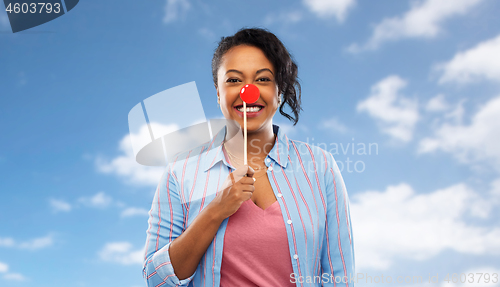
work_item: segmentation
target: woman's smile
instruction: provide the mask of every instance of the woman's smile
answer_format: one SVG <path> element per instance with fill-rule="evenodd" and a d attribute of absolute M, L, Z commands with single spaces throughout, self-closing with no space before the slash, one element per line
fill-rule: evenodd
<path fill-rule="evenodd" d="M 256 103 L 252 103 L 254 104 L 246 104 L 246 116 L 249 118 L 257 117 L 257 116 L 261 115 L 265 108 L 263 105 Z M 233 107 L 236 111 L 237 115 L 238 114 L 242 119 L 244 115 L 243 108 L 243 104 L 240 104 Z"/>

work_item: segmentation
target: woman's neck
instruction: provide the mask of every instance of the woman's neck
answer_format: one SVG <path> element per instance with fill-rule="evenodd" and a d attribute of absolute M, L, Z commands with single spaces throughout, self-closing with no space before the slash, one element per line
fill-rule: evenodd
<path fill-rule="evenodd" d="M 272 123 L 271 123 L 256 131 L 247 131 L 247 156 L 249 161 L 253 158 L 265 158 L 272 149 L 275 143 L 275 136 Z M 234 156 L 240 159 L 243 159 L 244 151 L 244 144 L 243 131 L 238 127 L 230 125 L 227 125 L 227 130 L 225 144 L 226 149 Z"/>

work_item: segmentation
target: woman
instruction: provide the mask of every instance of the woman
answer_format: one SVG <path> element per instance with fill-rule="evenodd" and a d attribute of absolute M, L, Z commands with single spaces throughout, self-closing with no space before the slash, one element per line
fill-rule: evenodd
<path fill-rule="evenodd" d="M 179 157 L 168 166 L 157 189 L 150 214 L 143 273 L 149 286 L 353 286 L 350 280 L 354 274 L 354 256 L 348 197 L 340 172 L 331 154 L 323 149 L 290 139 L 272 120 L 277 109 L 296 124 L 300 109 L 300 88 L 297 77 L 297 66 L 280 40 L 273 34 L 263 29 L 242 29 L 233 36 L 223 38 L 215 52 L 212 63 L 213 78 L 221 110 L 228 123 L 211 141 Z M 254 105 L 247 105 L 248 165 L 243 165 L 241 130 L 243 126 L 242 100 L 239 96 L 240 89 L 246 84 L 254 84 L 259 88 L 260 97 Z M 284 103 L 292 109 L 294 118 L 283 112 Z"/>

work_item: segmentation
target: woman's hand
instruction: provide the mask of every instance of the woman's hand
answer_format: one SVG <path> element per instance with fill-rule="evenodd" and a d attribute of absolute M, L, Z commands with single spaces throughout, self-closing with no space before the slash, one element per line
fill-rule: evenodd
<path fill-rule="evenodd" d="M 214 210 L 216 210 L 222 221 L 236 212 L 243 202 L 251 198 L 252 194 L 255 189 L 254 184 L 255 181 L 253 177 L 254 171 L 252 167 L 246 165 L 237 169 L 230 173 L 223 184 L 222 189 L 217 194 L 210 204 L 214 206 Z M 234 178 L 235 183 L 232 183 L 231 174 Z"/>

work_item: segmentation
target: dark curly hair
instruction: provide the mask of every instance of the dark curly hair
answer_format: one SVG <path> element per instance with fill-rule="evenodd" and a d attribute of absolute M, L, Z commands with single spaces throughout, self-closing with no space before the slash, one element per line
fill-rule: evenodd
<path fill-rule="evenodd" d="M 253 46 L 262 50 L 268 59 L 273 65 L 276 72 L 276 80 L 279 92 L 283 97 L 282 102 L 279 108 L 280 113 L 291 121 L 296 125 L 298 121 L 301 108 L 301 87 L 298 78 L 298 68 L 292 57 L 281 41 L 272 33 L 266 29 L 258 28 L 241 28 L 234 36 L 222 37 L 214 53 L 212 61 L 212 67 L 213 81 L 217 87 L 218 77 L 218 70 L 220 66 L 222 58 L 227 51 L 236 46 L 241 45 Z M 283 109 L 285 103 L 289 105 L 295 117 L 293 117 L 284 112 Z"/>

